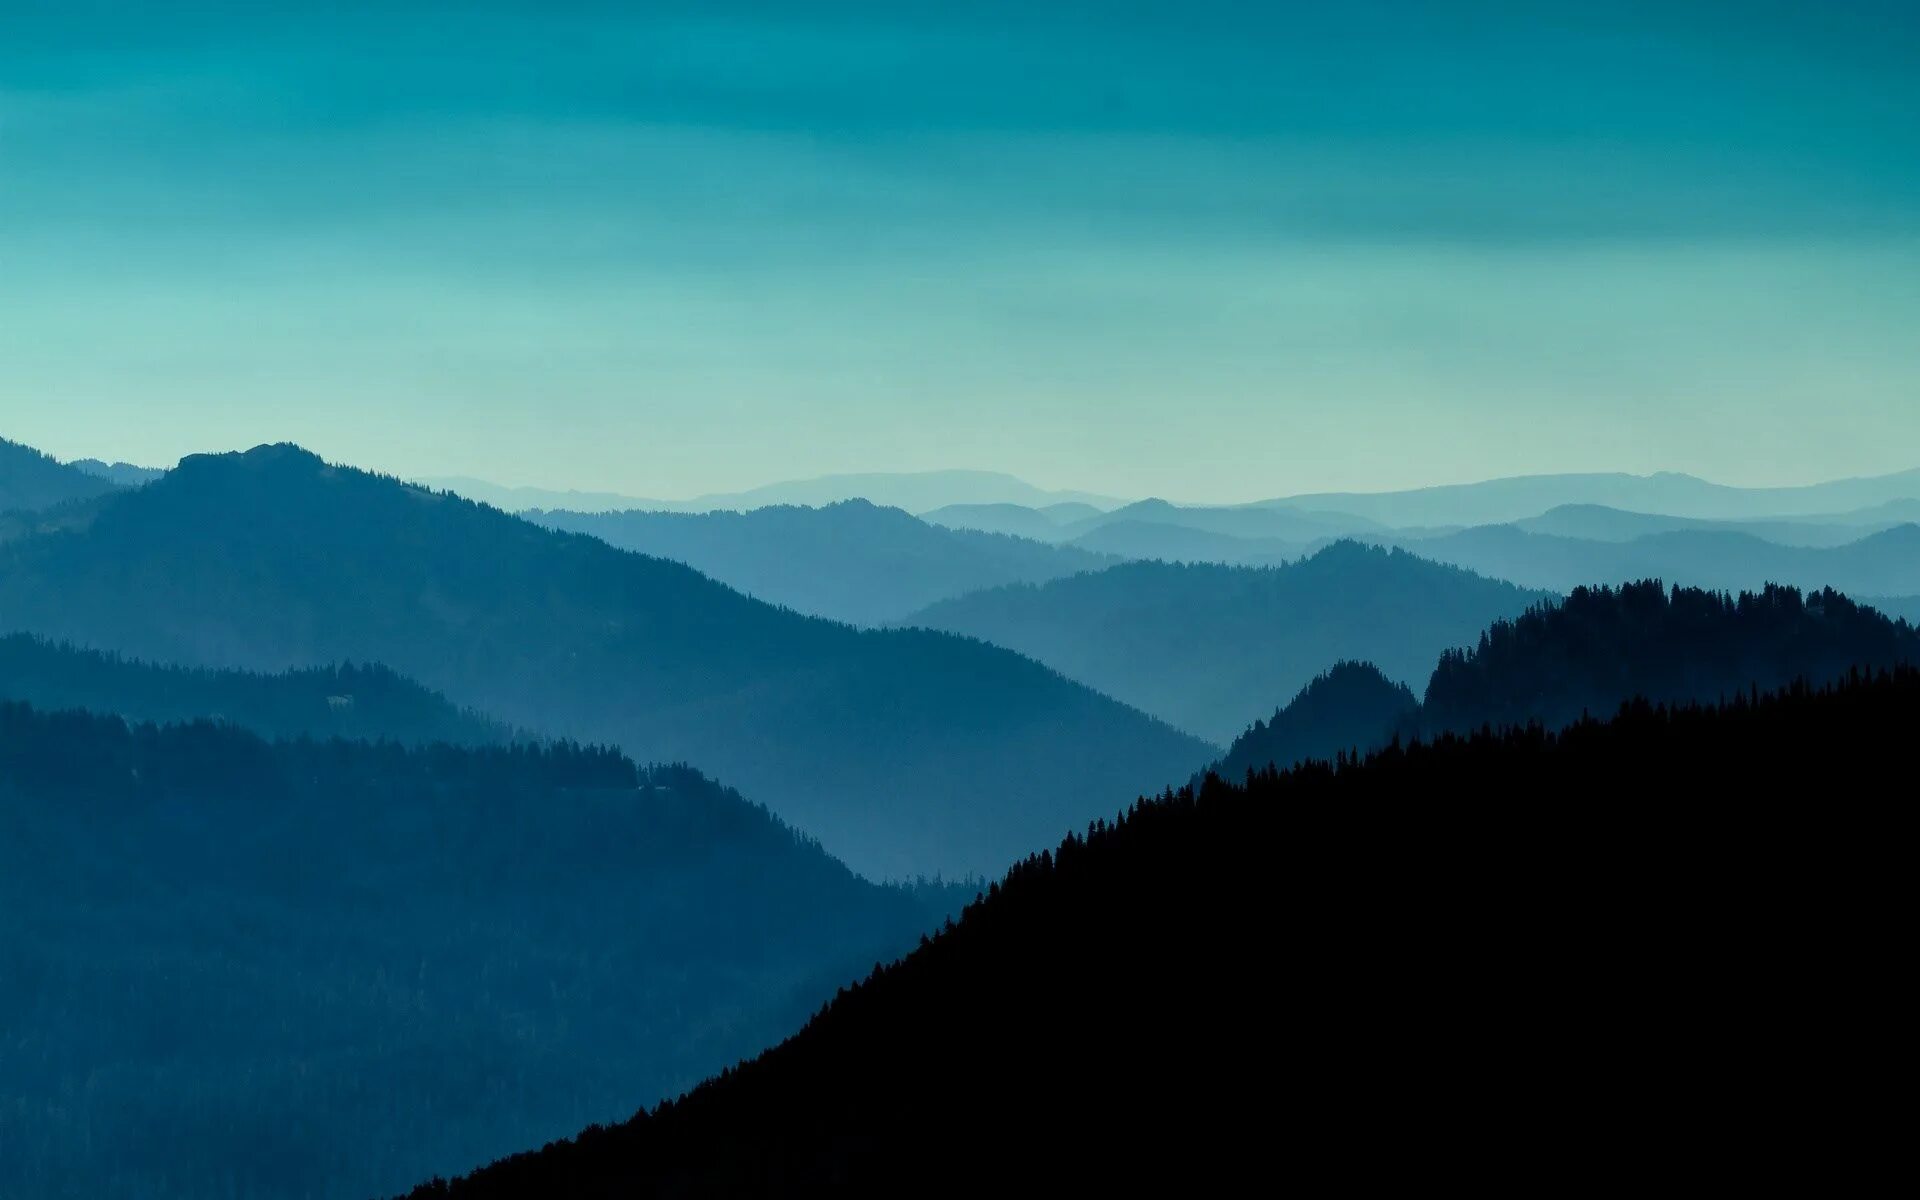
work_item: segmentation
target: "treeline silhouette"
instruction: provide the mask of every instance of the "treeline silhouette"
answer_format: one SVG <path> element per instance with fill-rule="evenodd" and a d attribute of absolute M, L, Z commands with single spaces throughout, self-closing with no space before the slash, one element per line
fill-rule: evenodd
<path fill-rule="evenodd" d="M 793 1030 L 839 983 L 900 952 L 953 905 L 951 896 L 870 885 L 762 810 L 686 767 L 640 768 L 613 751 L 562 743 L 470 747 L 300 740 L 275 743 L 212 721 L 162 727 L 0 702 L 0 1150 L 6 1187 L 23 1195 L 72 1198 L 351 1197 L 375 1194 L 649 1104 Z"/>
<path fill-rule="evenodd" d="M 1612 719 L 1391 746 L 1370 757 L 1167 793 L 1023 863 L 917 952 L 841 993 L 794 1038 L 649 1114 L 413 1191 L 413 1200 L 826 1195 L 1225 1194 L 1297 1180 L 1337 1180 L 1341 1190 L 1448 1185 L 1527 1193 L 1568 1181 L 1620 1187 L 1650 1178 L 1851 1188 L 1875 1176 L 1870 1150 L 1891 1144 L 1901 1117 L 1872 1079 L 1891 1083 L 1913 993 L 1902 958 L 1910 813 L 1884 783 L 1910 770 L 1920 674 L 1907 670 L 1705 707 L 1627 706 Z"/>
<path fill-rule="evenodd" d="M 1709 702 L 1752 689 L 1771 690 L 1797 679 L 1826 682 L 1857 666 L 1866 670 L 1920 662 L 1920 631 L 1827 589 L 1806 595 L 1781 585 L 1734 596 L 1646 581 L 1618 587 L 1583 588 L 1486 628 L 1473 648 L 1445 650 L 1430 677 L 1423 705 L 1412 705 L 1366 664 L 1341 664 L 1265 722 L 1257 722 L 1236 740 L 1216 769 L 1233 779 L 1247 771 L 1376 748 L 1392 739 L 1537 722 L 1556 729 L 1588 713 L 1606 713 L 1635 696 L 1659 702 Z"/>
<path fill-rule="evenodd" d="M 21 634 L 0 636 L 0 699 L 25 701 L 42 710 L 78 709 L 114 714 L 139 722 L 177 723 L 203 718 L 230 721 L 268 737 L 398 741 L 420 744 L 436 742 L 471 745 L 510 740 L 511 730 L 478 714 L 457 708 L 440 695 L 378 664 L 344 664 L 269 674 L 154 664 Z"/>

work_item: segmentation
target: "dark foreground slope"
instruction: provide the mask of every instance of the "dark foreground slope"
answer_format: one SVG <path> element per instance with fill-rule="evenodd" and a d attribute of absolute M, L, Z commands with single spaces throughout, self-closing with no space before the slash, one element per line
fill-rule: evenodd
<path fill-rule="evenodd" d="M 919 624 L 979 638 L 1024 653 L 1083 683 L 1223 745 L 1242 730 L 1251 714 L 1267 711 L 1335 662 L 1346 658 L 1372 662 L 1391 679 L 1418 686 L 1443 649 L 1469 643 L 1490 621 L 1520 613 L 1545 596 L 1409 555 L 1341 541 L 1303 561 L 1272 569 L 1140 561 L 1034 586 L 1011 586 L 935 604 L 914 618 Z"/>
<path fill-rule="evenodd" d="M 1911 813 L 1871 782 L 1909 766 L 1910 731 L 1920 718 L 1920 674 L 1705 711 L 1630 710 L 1612 722 L 1392 750 L 1347 770 L 1318 767 L 1146 802 L 1120 823 L 1025 864 L 933 942 L 838 998 L 792 1040 L 656 1112 L 413 1194 L 417 1198 L 1040 1194 L 1242 1194 L 1250 1181 L 1339 1179 L 1339 1190 L 1364 1191 L 1392 1180 L 1531 1193 L 1568 1181 L 1791 1179 L 1812 1157 L 1826 1186 L 1843 1185 L 1902 1122 L 1873 1083 L 1905 1078 L 1904 1028 L 1915 990 L 1894 947 L 1907 940 Z"/>
<path fill-rule="evenodd" d="M 682 562 L 745 594 L 809 614 L 856 624 L 876 625 L 899 620 L 931 603 L 971 591 L 1018 582 L 1039 582 L 1112 564 L 1110 559 L 1087 551 L 1020 538 L 929 524 L 898 509 L 852 500 L 817 508 L 776 506 L 741 512 L 680 513 L 635 511 L 592 513 L 557 511 L 524 513 L 528 519 L 551 528 L 592 535 L 620 548 Z"/>
<path fill-rule="evenodd" d="M 133 721 L 176 722 L 205 718 L 230 722 L 269 737 L 312 737 L 471 745 L 508 740 L 510 731 L 381 666 L 336 665 L 268 674 L 153 664 L 51 642 L 25 634 L 0 635 L 0 700 L 26 701 L 43 710 L 81 709 L 118 715 Z"/>
<path fill-rule="evenodd" d="M 862 871 L 888 875 L 987 873 L 1208 759 L 1208 747 L 1011 652 L 928 631 L 860 631 L 751 600 L 679 564 L 617 550 L 593 538 L 551 531 L 472 502 L 326 463 L 294 446 L 270 446 L 242 454 L 190 457 L 154 484 L 107 499 L 85 527 L 0 542 L 0 615 L 17 628 L 161 661 L 270 671 L 349 660 L 382 662 L 461 703 L 532 731 L 616 743 L 640 761 L 694 762 L 744 789 Z"/>
<path fill-rule="evenodd" d="M 798 1025 L 839 983 L 904 950 L 932 919 L 908 892 L 868 884 L 757 808 L 688 769 L 641 771 L 615 753 L 569 746 L 407 749 L 345 742 L 271 744 L 228 726 L 128 727 L 118 719 L 0 704 L 0 1197 L 40 1200 L 365 1197 L 635 1110 L 763 1047 Z"/>

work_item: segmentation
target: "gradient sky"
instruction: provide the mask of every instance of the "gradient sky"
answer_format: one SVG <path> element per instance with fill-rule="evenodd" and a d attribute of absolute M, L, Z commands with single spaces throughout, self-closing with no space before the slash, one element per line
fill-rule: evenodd
<path fill-rule="evenodd" d="M 1904 3 L 1340 4 L 915 3 L 706 4 L 348 3 L 146 4 L 0 1 L 0 433 L 54 452 L 166 464 L 185 452 L 295 439 L 330 457 L 393 471 L 671 497 L 835 471 L 967 466 L 1008 470 L 1048 486 L 1209 501 L 1576 469 L 1682 469 L 1734 483 L 1786 483 L 1920 466 L 1920 15 Z"/>

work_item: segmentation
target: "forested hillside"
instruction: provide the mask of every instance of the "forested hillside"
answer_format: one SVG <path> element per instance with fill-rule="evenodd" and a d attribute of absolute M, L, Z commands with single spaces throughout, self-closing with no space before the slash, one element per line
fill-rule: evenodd
<path fill-rule="evenodd" d="M 1564 600 L 1545 603 L 1514 619 L 1494 622 L 1471 647 L 1444 652 L 1428 681 L 1422 706 L 1398 695 L 1366 665 L 1345 664 L 1305 689 L 1268 722 L 1257 722 L 1237 739 L 1217 769 L 1231 778 L 1259 768 L 1380 747 L 1396 735 L 1407 738 L 1535 723 L 1556 729 L 1586 714 L 1605 715 L 1636 696 L 1663 702 L 1712 702 L 1756 689 L 1769 690 L 1798 679 L 1827 683 L 1855 668 L 1870 670 L 1920 662 L 1920 632 L 1828 590 L 1806 596 L 1784 586 L 1730 596 L 1647 581 L 1618 588 L 1577 589 Z"/>
<path fill-rule="evenodd" d="M 910 892 L 868 884 L 758 808 L 685 767 L 641 771 L 612 751 L 561 745 L 469 748 L 265 741 L 234 728 L 201 723 L 162 728 L 0 702 L 0 1147 L 6 1186 L 22 1195 L 113 1200 L 353 1198 L 376 1194 L 650 1104 L 789 1032 L 841 982 L 902 951 L 935 916 Z"/>
<path fill-rule="evenodd" d="M 43 510 L 69 501 L 91 498 L 114 490 L 116 484 L 59 462 L 35 449 L 0 437 L 0 513 Z"/>
<path fill-rule="evenodd" d="M 511 732 L 497 722 L 453 706 L 443 697 L 379 665 L 336 665 L 268 674 L 159 665 L 55 643 L 24 634 L 0 636 L 0 699 L 26 701 L 43 710 L 80 709 L 116 714 L 136 721 L 177 722 L 200 718 L 229 721 L 269 737 L 339 738 L 430 743 L 476 744 L 505 740 Z"/>
<path fill-rule="evenodd" d="M 1898 1125 L 1881 1088 L 1862 1085 L 1901 1037 L 1914 996 L 1895 946 L 1905 925 L 1910 820 L 1881 784 L 1904 771 L 1920 704 L 1920 674 L 1908 672 L 1706 709 L 1635 706 L 1611 721 L 1387 749 L 1362 765 L 1320 766 L 1164 796 L 1020 866 L 950 929 L 831 1003 L 795 1038 L 655 1112 L 412 1194 L 415 1199 L 997 1194 L 1009 1188 L 1078 1194 L 1235 1194 L 1254 1180 L 1327 1177 L 1366 1189 L 1459 1181 L 1499 1192 L 1531 1192 L 1546 1178 L 1625 1186 L 1654 1175 L 1851 1188 L 1873 1171 L 1842 1151 L 1863 1137 L 1876 1145 Z"/>

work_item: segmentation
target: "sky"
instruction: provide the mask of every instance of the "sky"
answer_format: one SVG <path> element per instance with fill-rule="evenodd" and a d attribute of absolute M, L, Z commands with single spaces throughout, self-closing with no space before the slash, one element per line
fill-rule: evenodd
<path fill-rule="evenodd" d="M 0 433 L 53 453 L 166 465 L 186 453 L 292 439 L 334 459 L 393 472 L 673 498 L 831 472 L 975 467 L 1104 494 L 1225 502 L 1317 490 L 1370 490 L 1559 470 L 1685 470 L 1733 484 L 1795 483 L 1920 466 L 1920 10 L 1909 3 L 1219 3 L 929 3 L 689 4 L 258 0 L 243 5 L 0 0 Z"/>

